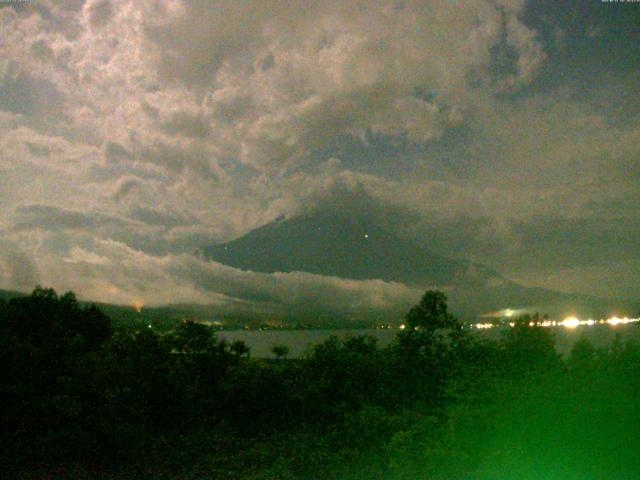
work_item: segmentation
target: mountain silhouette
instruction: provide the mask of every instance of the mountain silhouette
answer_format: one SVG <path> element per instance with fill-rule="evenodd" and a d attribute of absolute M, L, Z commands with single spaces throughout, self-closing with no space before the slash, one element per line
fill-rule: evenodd
<path fill-rule="evenodd" d="M 558 316 L 573 312 L 591 316 L 608 315 L 612 310 L 632 311 L 634 303 L 618 299 L 605 299 L 577 293 L 564 293 L 545 288 L 524 286 L 510 280 L 488 267 L 462 259 L 452 259 L 433 252 L 384 229 L 366 217 L 332 212 L 318 212 L 291 218 L 281 217 L 232 241 L 203 248 L 204 257 L 238 269 L 266 273 L 297 271 L 356 280 L 378 279 L 423 288 L 438 288 L 446 291 L 455 312 L 467 318 L 474 318 L 485 313 L 508 308 L 545 312 Z"/>
<path fill-rule="evenodd" d="M 503 280 L 499 274 L 485 267 L 463 260 L 447 258 L 399 237 L 365 218 L 331 213 L 316 213 L 287 219 L 280 218 L 230 242 L 206 247 L 203 251 L 206 258 L 240 269 L 266 273 L 302 271 L 315 274 L 360 280 L 376 279 L 420 286 L 441 285 L 454 285 Z"/>

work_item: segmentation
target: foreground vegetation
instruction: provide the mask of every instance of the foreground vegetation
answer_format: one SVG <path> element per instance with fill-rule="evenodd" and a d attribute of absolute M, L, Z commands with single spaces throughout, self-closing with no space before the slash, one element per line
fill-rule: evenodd
<path fill-rule="evenodd" d="M 551 331 L 522 325 L 509 330 L 501 342 L 482 343 L 467 336 L 447 310 L 446 299 L 440 292 L 430 292 L 406 315 L 408 327 L 389 348 L 377 348 L 374 338 L 331 339 L 316 347 L 306 358 L 287 360 L 284 346 L 277 360 L 250 359 L 245 344 L 220 342 L 206 326 L 187 322 L 168 335 L 159 336 L 148 330 L 113 329 L 110 320 L 95 307 L 81 307 L 71 293 L 59 296 L 51 289 L 37 289 L 29 296 L 0 303 L 0 366 L 1 470 L 7 478 L 302 479 L 639 479 L 640 349 L 616 341 L 607 349 L 596 350 L 586 341 L 578 341 L 567 359 L 557 356 Z"/>

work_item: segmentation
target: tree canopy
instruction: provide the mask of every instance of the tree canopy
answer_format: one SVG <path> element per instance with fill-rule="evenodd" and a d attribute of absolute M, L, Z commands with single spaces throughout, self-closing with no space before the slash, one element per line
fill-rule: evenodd
<path fill-rule="evenodd" d="M 435 290 L 428 290 L 422 297 L 419 303 L 413 307 L 407 314 L 405 318 L 407 327 L 411 330 L 420 329 L 424 329 L 428 331 L 432 331 L 454 327 L 456 322 L 453 316 L 448 311 L 447 298 L 443 291 Z"/>

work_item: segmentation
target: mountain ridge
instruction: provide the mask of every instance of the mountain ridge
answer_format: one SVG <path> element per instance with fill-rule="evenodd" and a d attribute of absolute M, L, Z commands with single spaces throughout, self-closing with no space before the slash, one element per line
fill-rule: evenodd
<path fill-rule="evenodd" d="M 370 219 L 343 214 L 316 212 L 289 218 L 280 217 L 231 241 L 202 248 L 202 252 L 205 258 L 236 268 L 265 273 L 302 271 L 314 274 L 358 280 L 378 279 L 423 288 L 438 288 L 446 291 L 454 311 L 466 318 L 475 318 L 488 312 L 509 308 L 517 310 L 535 310 L 556 315 L 579 314 L 587 316 L 609 315 L 613 311 L 631 311 L 635 306 L 635 302 L 616 299 L 606 299 L 578 293 L 564 293 L 545 288 L 520 285 L 488 267 L 463 259 L 454 259 L 435 253 L 413 242 L 402 239 L 378 226 Z"/>
<path fill-rule="evenodd" d="M 475 283 L 491 279 L 502 282 L 508 282 L 502 275 L 484 266 L 465 260 L 452 259 L 431 251 L 412 242 L 400 239 L 366 218 L 322 213 L 278 219 L 255 229 L 232 241 L 203 248 L 204 257 L 236 268 L 266 273 L 301 271 L 316 274 L 358 280 L 378 279 L 403 283 L 410 286 L 441 285 L 454 285 L 462 283 Z"/>

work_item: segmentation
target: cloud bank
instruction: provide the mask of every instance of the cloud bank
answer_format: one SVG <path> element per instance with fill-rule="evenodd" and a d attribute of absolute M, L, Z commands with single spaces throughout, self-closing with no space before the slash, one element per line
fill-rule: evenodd
<path fill-rule="evenodd" d="M 317 1 L 94 0 L 61 2 L 40 1 L 0 5 L 0 233 L 7 246 L 0 255 L 0 287 L 27 288 L 34 282 L 76 290 L 82 297 L 114 302 L 257 302 L 264 306 L 286 304 L 341 311 L 406 302 L 416 293 L 401 285 L 313 277 L 305 274 L 259 275 L 203 262 L 196 253 L 202 245 L 229 240 L 279 216 L 326 208 L 351 208 L 436 251 L 484 263 L 509 276 L 535 284 L 593 293 L 637 295 L 638 276 L 620 269 L 638 259 L 639 140 L 636 70 L 614 66 L 592 78 L 588 92 L 582 79 L 561 68 L 570 48 L 576 58 L 607 38 L 588 37 L 588 24 L 564 33 L 563 19 L 552 12 L 546 21 L 523 0 Z M 603 15 L 600 30 L 616 27 Z M 600 274 L 606 292 L 592 282 Z"/>

